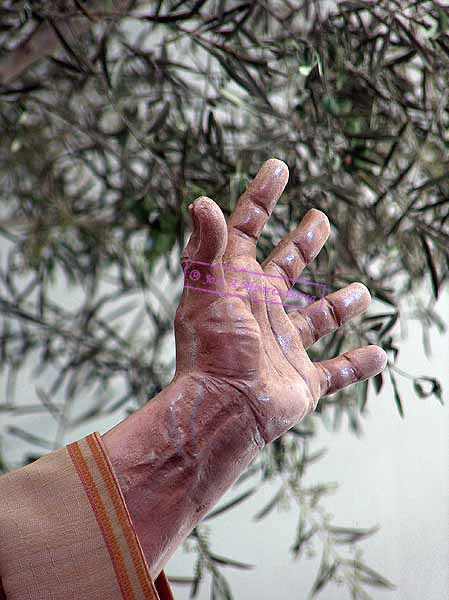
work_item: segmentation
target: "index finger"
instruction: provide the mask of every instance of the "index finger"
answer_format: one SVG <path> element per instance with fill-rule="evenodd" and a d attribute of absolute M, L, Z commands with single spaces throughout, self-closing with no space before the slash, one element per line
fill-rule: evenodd
<path fill-rule="evenodd" d="M 225 258 L 240 256 L 249 256 L 256 259 L 256 245 L 260 235 L 288 181 L 289 173 L 287 165 L 279 159 L 271 158 L 264 162 L 253 181 L 240 197 L 234 211 L 228 221 L 228 244 L 225 254 Z"/>

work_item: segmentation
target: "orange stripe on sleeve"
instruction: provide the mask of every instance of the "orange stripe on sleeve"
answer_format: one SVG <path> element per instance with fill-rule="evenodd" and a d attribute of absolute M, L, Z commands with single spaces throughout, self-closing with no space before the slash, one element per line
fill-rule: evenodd
<path fill-rule="evenodd" d="M 155 588 L 140 544 L 128 511 L 117 480 L 98 435 L 99 434 L 95 433 L 88 437 L 87 441 L 94 457 L 98 468 L 104 480 L 114 507 L 119 522 L 129 548 L 138 579 L 146 598 L 150 599 L 159 600 L 159 597 Z"/>
<path fill-rule="evenodd" d="M 123 600 L 136 600 L 121 551 L 120 547 L 114 534 L 111 523 L 100 494 L 87 464 L 76 441 L 66 446 L 66 447 L 85 490 L 86 493 L 108 550 L 122 595 Z"/>

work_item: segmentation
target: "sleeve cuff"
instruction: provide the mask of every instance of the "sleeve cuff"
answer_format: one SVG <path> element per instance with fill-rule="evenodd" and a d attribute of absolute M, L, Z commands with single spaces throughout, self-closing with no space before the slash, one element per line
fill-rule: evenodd
<path fill-rule="evenodd" d="M 7 600 L 75 597 L 79 600 L 119 598 L 125 600 L 174 600 L 164 571 L 153 582 L 120 487 L 99 434 L 95 432 L 82 439 L 53 452 L 22 468 L 0 477 L 0 575 Z M 0 600 L 2 594 L 0 582 Z"/>

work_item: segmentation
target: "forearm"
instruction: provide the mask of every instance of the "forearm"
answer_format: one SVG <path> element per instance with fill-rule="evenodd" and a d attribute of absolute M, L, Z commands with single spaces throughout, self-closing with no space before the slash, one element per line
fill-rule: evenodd
<path fill-rule="evenodd" d="M 154 399 L 103 436 L 104 441 L 117 476 L 153 577 L 157 577 L 174 551 L 258 454 L 264 443 L 258 432 L 252 411 L 239 394 L 231 388 L 224 389 L 218 380 L 199 376 L 178 377 Z"/>

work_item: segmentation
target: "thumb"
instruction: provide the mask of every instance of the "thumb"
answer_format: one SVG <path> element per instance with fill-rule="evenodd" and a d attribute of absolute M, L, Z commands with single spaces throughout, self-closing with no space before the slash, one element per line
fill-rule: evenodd
<path fill-rule="evenodd" d="M 214 201 L 202 195 L 189 206 L 192 216 L 194 227 L 193 232 L 181 259 L 184 273 L 184 298 L 188 298 L 194 293 L 196 306 L 204 308 L 215 300 L 226 287 L 225 278 L 221 261 L 227 246 L 227 226 L 225 218 L 220 208 Z"/>
<path fill-rule="evenodd" d="M 226 249 L 227 243 L 227 226 L 225 218 L 221 209 L 213 200 L 205 196 L 201 196 L 194 201 L 189 207 L 192 215 L 194 230 L 186 248 L 185 257 L 191 260 L 202 261 L 206 263 L 220 262 Z"/>

